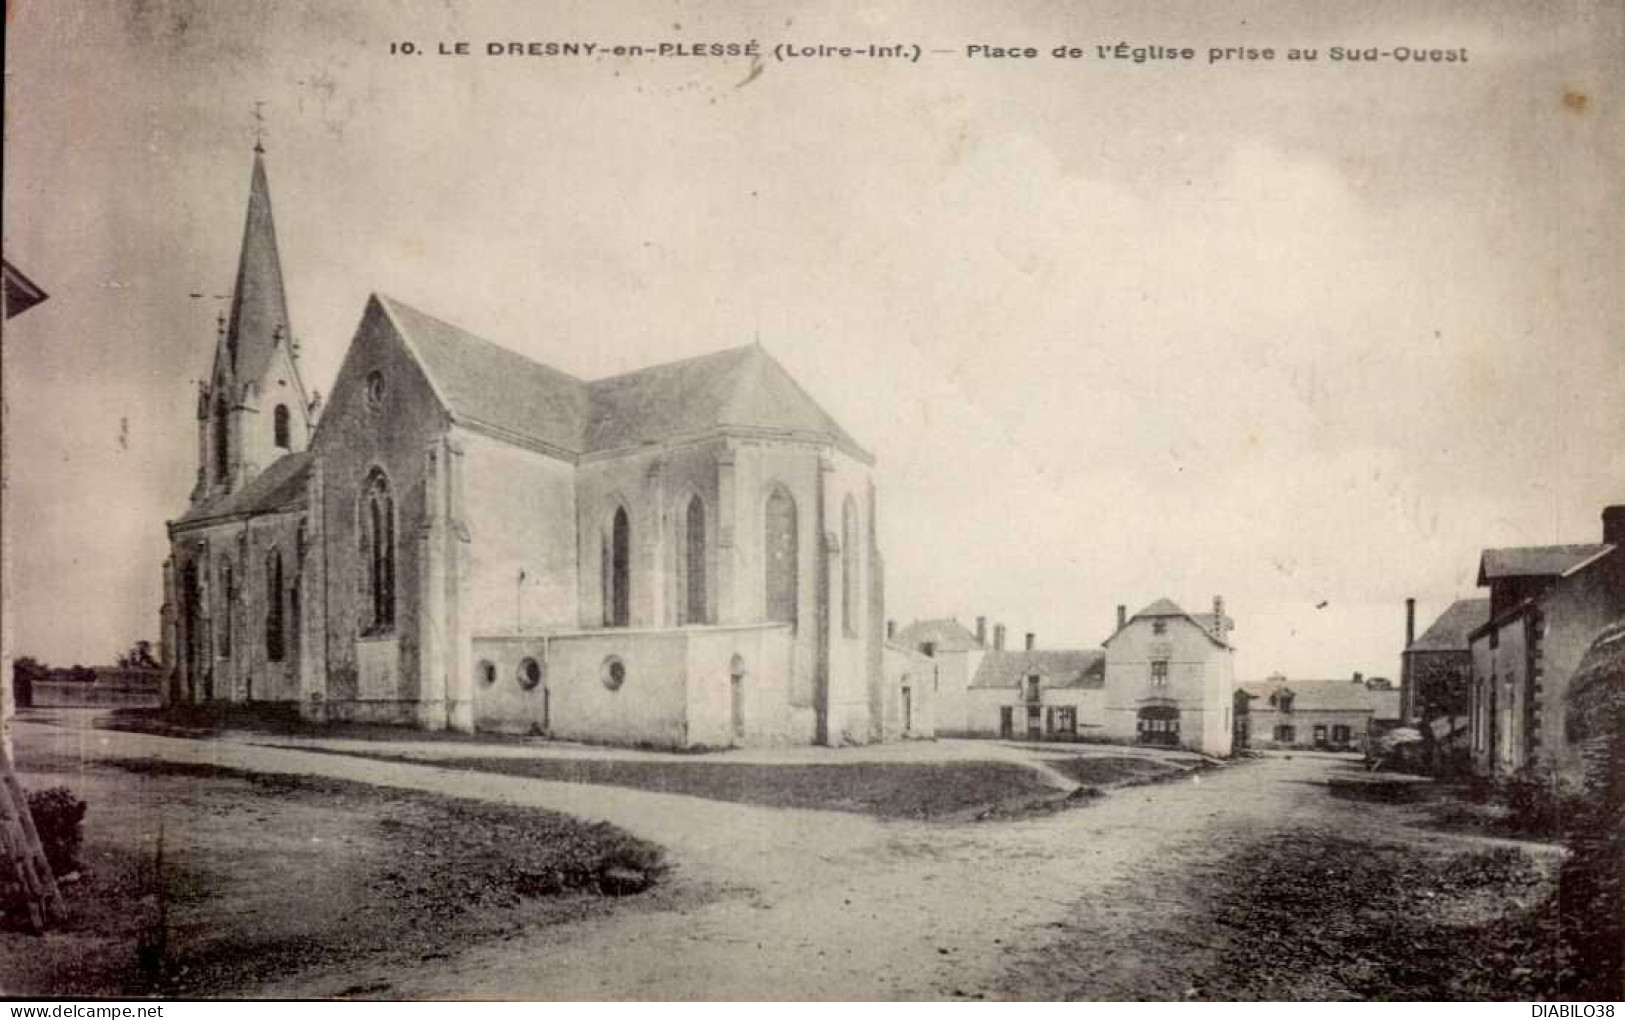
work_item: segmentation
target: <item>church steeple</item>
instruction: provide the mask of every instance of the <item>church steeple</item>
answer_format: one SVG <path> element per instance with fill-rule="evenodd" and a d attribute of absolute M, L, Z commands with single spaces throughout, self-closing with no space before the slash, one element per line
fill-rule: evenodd
<path fill-rule="evenodd" d="M 232 369 L 242 380 L 254 379 L 264 369 L 277 345 L 288 341 L 289 333 L 287 308 L 262 144 L 256 140 L 248 206 L 243 238 L 228 319 L 226 341 Z"/>
<path fill-rule="evenodd" d="M 234 286 L 218 337 L 212 378 L 199 408 L 201 458 L 197 498 L 211 497 L 238 489 L 278 456 L 306 448 L 312 411 L 299 376 L 271 203 L 263 143 L 257 131 L 246 215 Z"/>

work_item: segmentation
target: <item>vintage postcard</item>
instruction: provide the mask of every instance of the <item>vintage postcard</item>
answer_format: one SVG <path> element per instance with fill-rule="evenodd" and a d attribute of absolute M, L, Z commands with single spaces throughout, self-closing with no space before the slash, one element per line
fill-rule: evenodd
<path fill-rule="evenodd" d="M 214 0 L 10 0 L 6 16 L 4 215 L 4 794 L 0 800 L 0 994 L 26 999 L 1531 1001 L 1540 1016 L 1594 1016 L 1625 993 L 1625 113 L 1625 7 L 1616 1 L 827 3 Z"/>

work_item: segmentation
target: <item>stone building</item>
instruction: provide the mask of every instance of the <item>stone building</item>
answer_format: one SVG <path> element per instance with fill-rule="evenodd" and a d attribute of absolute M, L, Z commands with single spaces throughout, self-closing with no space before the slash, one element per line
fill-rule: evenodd
<path fill-rule="evenodd" d="M 1215 598 L 1212 615 L 1193 616 L 1165 597 L 1130 617 L 1119 605 L 1117 630 L 1105 642 L 1103 734 L 1110 739 L 1186 747 L 1216 756 L 1227 756 L 1232 750 L 1234 649 L 1228 637 L 1235 624 L 1224 612 L 1222 599 Z"/>
<path fill-rule="evenodd" d="M 320 418 L 301 381 L 282 283 L 263 156 L 257 149 L 236 286 L 198 409 L 199 475 L 188 510 L 171 524 L 165 614 L 174 696 L 185 699 L 294 702 L 307 718 L 546 733 L 562 737 L 679 746 L 782 742 L 863 742 L 885 737 L 888 706 L 901 705 L 883 663 L 883 569 L 876 543 L 874 461 L 760 346 L 746 346 L 592 382 L 579 380 L 380 294 L 369 299 Z"/>
<path fill-rule="evenodd" d="M 1415 599 L 1407 599 L 1407 643 L 1402 655 L 1401 692 L 1401 717 L 1408 722 L 1430 721 L 1441 739 L 1446 739 L 1465 726 L 1469 713 L 1472 656 L 1468 639 L 1470 633 L 1490 618 L 1490 599 L 1475 598 L 1454 601 L 1418 638 L 1415 634 Z"/>
<path fill-rule="evenodd" d="M 983 656 L 989 650 L 986 617 L 977 620 L 977 633 L 973 634 L 955 619 L 947 618 L 914 621 L 897 633 L 893 643 L 928 658 L 935 664 L 938 684 L 934 701 L 935 733 L 941 736 L 963 736 L 970 735 L 968 699 L 968 689 Z"/>
<path fill-rule="evenodd" d="M 1369 682 L 1358 672 L 1349 679 L 1290 679 L 1278 673 L 1262 681 L 1238 685 L 1238 699 L 1246 697 L 1247 746 L 1257 749 L 1315 749 L 1341 751 L 1364 751 L 1373 736 L 1399 721 L 1399 692 L 1383 683 Z"/>
<path fill-rule="evenodd" d="M 1104 711 L 1105 656 L 1100 650 L 1049 650 L 1036 648 L 1036 636 L 1029 633 L 1023 650 L 990 649 L 982 655 L 968 688 L 968 730 L 971 735 L 1034 740 L 1069 740 L 1100 733 Z"/>
<path fill-rule="evenodd" d="M 1473 764 L 1484 775 L 1506 775 L 1539 761 L 1578 776 L 1582 763 L 1565 735 L 1564 716 L 1567 688 L 1584 654 L 1601 629 L 1625 611 L 1625 524 L 1625 506 L 1610 506 L 1602 511 L 1602 542 L 1596 543 L 1484 550 L 1477 582 L 1490 590 L 1490 619 L 1469 633 L 1472 664 L 1471 699 Z"/>

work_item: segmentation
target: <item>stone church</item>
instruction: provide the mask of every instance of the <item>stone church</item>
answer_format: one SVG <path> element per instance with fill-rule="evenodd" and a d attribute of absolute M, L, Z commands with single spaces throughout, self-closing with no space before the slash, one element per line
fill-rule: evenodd
<path fill-rule="evenodd" d="M 876 547 L 874 459 L 757 344 L 588 382 L 551 368 L 381 294 L 369 298 L 325 407 L 304 388 L 285 296 L 263 151 L 256 145 L 246 223 L 234 288 L 197 406 L 198 476 L 187 510 L 168 525 L 171 553 L 165 567 L 164 645 L 172 700 L 294 703 L 305 718 L 528 733 L 673 747 L 790 742 L 868 742 L 902 735 L 907 700 L 883 667 L 883 563 Z"/>

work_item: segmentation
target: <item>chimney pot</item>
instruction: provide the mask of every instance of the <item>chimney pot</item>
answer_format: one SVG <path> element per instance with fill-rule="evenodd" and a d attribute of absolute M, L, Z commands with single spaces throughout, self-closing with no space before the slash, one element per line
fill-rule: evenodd
<path fill-rule="evenodd" d="M 1036 647 L 1036 635 L 1032 632 L 1027 632 L 1025 636 L 1025 647 L 1027 651 L 1033 651 Z"/>
<path fill-rule="evenodd" d="M 1222 596 L 1216 595 L 1213 600 L 1213 633 L 1221 641 L 1225 641 L 1228 630 L 1225 615 L 1225 604 Z"/>
<path fill-rule="evenodd" d="M 985 647 L 987 643 L 987 616 L 976 616 L 976 638 L 978 645 Z"/>
<path fill-rule="evenodd" d="M 1120 604 L 1116 606 L 1117 616 L 1117 629 L 1121 630 L 1125 628 L 1128 622 L 1127 609 L 1126 605 Z"/>
<path fill-rule="evenodd" d="M 1004 650 L 1006 630 L 1005 626 L 1001 623 L 994 626 L 993 636 L 994 646 L 994 650 L 1000 651 Z"/>
<path fill-rule="evenodd" d="M 1416 601 L 1413 597 L 1405 599 L 1406 609 L 1406 649 L 1415 642 L 1415 621 Z"/>
<path fill-rule="evenodd" d="M 1625 505 L 1614 505 L 1605 508 L 1602 512 L 1603 532 L 1603 542 L 1617 546 L 1625 546 Z"/>
<path fill-rule="evenodd" d="M 1359 671 L 1355 671 L 1352 675 L 1352 682 L 1357 683 L 1364 683 L 1364 678 L 1363 673 Z"/>

